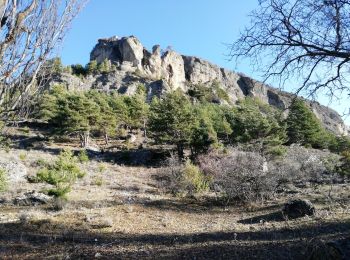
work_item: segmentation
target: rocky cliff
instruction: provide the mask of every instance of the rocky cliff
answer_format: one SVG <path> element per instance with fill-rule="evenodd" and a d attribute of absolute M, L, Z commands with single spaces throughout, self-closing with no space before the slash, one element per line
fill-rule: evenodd
<path fill-rule="evenodd" d="M 149 100 L 155 95 L 158 96 L 165 92 L 179 88 L 186 92 L 192 87 L 196 85 L 201 85 L 202 87 L 211 88 L 214 83 L 227 93 L 228 100 L 217 100 L 222 103 L 228 102 L 233 104 L 239 99 L 249 96 L 256 97 L 274 106 L 288 111 L 288 107 L 293 98 L 292 94 L 278 90 L 256 81 L 244 75 L 225 69 L 219 67 L 205 60 L 195 57 L 181 55 L 172 50 L 162 51 L 159 45 L 155 45 L 151 52 L 145 48 L 135 36 L 121 38 L 115 37 L 107 39 L 100 39 L 90 54 L 90 59 L 95 60 L 100 63 L 107 59 L 113 64 L 116 69 L 108 73 L 97 75 L 91 75 L 82 80 L 76 79 L 66 79 L 70 76 L 62 74 L 55 82 L 65 83 L 69 88 L 88 89 L 93 88 L 108 91 L 113 90 L 123 94 L 134 94 L 138 85 L 142 82 L 147 88 Z M 348 134 L 348 131 L 343 121 L 337 112 L 316 102 L 307 101 L 314 112 L 323 123 L 326 128 L 337 134 Z"/>

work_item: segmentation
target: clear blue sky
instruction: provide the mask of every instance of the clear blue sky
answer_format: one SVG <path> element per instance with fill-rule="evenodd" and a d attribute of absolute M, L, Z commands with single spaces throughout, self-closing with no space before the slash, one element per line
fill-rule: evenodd
<path fill-rule="evenodd" d="M 73 23 L 72 28 L 66 38 L 61 55 L 64 64 L 73 64 L 77 63 L 86 64 L 89 60 L 90 52 L 99 39 L 114 36 L 124 36 L 135 35 L 147 49 L 151 49 L 153 45 L 159 44 L 164 48 L 170 46 L 179 53 L 204 58 L 223 67 L 244 73 L 260 80 L 259 73 L 251 70 L 247 62 L 241 62 L 238 68 L 234 62 L 229 62 L 226 56 L 228 52 L 226 44 L 233 42 L 237 37 L 239 33 L 249 21 L 248 13 L 257 6 L 258 0 L 241 1 L 237 0 L 90 0 L 86 7 Z M 343 99 L 342 103 L 334 102 L 330 105 L 340 113 L 344 112 L 345 107 Z M 320 102 L 327 105 L 327 99 L 321 97 Z M 350 125 L 350 118 L 346 122 Z"/>

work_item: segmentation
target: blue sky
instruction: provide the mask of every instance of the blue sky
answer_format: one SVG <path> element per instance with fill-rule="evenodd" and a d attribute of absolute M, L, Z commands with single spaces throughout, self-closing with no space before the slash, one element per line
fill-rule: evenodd
<path fill-rule="evenodd" d="M 90 52 L 99 39 L 114 36 L 124 36 L 135 35 L 147 49 L 151 49 L 153 45 L 159 44 L 164 48 L 170 46 L 179 53 L 201 57 L 226 68 L 245 73 L 257 79 L 261 79 L 258 73 L 251 70 L 248 62 L 241 62 L 237 68 L 235 63 L 227 60 L 228 49 L 226 45 L 234 41 L 240 32 L 249 22 L 248 13 L 257 7 L 258 0 L 241 1 L 235 0 L 90 0 L 86 7 L 73 23 L 72 28 L 67 36 L 62 49 L 61 55 L 64 64 L 73 64 L 77 63 L 86 64 L 89 60 Z M 334 101 L 330 106 L 340 113 L 344 112 L 345 107 L 344 100 L 340 102 Z M 321 98 L 320 102 L 327 105 L 327 98 Z M 350 125 L 350 118 L 346 122 Z"/>

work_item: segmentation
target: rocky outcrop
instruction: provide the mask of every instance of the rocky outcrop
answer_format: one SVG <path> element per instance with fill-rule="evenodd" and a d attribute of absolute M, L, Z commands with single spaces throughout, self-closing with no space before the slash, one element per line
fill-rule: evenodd
<path fill-rule="evenodd" d="M 21 163 L 14 160 L 10 160 L 7 158 L 0 158 L 0 169 L 4 169 L 6 172 L 6 176 L 9 183 L 12 184 L 21 182 L 25 181 L 25 179 L 27 175 L 27 170 L 26 166 Z"/>
<path fill-rule="evenodd" d="M 107 91 L 117 91 L 122 94 L 130 95 L 134 94 L 139 84 L 144 84 L 147 88 L 149 101 L 154 95 L 159 96 L 168 91 L 180 89 L 186 93 L 188 89 L 195 85 L 200 85 L 204 87 L 211 88 L 214 82 L 228 94 L 229 103 L 234 104 L 237 100 L 248 96 L 255 97 L 271 105 L 281 109 L 288 113 L 288 108 L 294 97 L 291 93 L 284 92 L 266 85 L 242 74 L 240 74 L 219 67 L 209 62 L 197 57 L 187 56 L 183 56 L 172 50 L 162 51 L 160 45 L 155 45 L 151 52 L 146 49 L 135 36 L 121 38 L 115 37 L 104 39 L 100 39 L 90 54 L 90 59 L 95 60 L 100 63 L 107 59 L 113 64 L 116 70 L 106 74 L 90 76 L 84 79 L 80 79 L 76 77 L 70 78 L 64 74 L 58 80 L 61 84 L 66 82 L 67 87 L 74 85 L 76 89 L 83 90 L 91 88 Z M 306 101 L 316 115 L 323 123 L 326 128 L 337 134 L 348 134 L 348 130 L 339 115 L 335 111 L 316 102 Z M 221 100 L 219 103 L 225 103 L 226 101 Z"/>
<path fill-rule="evenodd" d="M 23 194 L 22 196 L 16 197 L 13 201 L 14 205 L 21 206 L 35 206 L 45 204 L 47 204 L 52 201 L 52 197 L 46 195 L 42 193 L 39 193 L 35 191 L 34 191 Z"/>

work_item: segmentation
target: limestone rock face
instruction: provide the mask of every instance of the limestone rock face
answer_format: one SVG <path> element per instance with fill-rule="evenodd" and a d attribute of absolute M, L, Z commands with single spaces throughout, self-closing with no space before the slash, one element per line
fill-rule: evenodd
<path fill-rule="evenodd" d="M 184 56 L 183 55 L 183 59 L 185 63 L 185 65 L 186 79 L 193 84 L 197 84 L 210 83 L 214 81 L 215 80 L 222 81 L 223 77 L 222 73 L 220 68 L 206 61 L 196 57 Z"/>
<path fill-rule="evenodd" d="M 93 79 L 90 78 L 92 77 L 89 77 L 83 80 L 80 78 L 74 75 L 67 73 L 59 73 L 61 74 L 56 74 L 52 75 L 52 76 L 47 83 L 48 88 L 58 84 L 61 85 L 65 86 L 69 91 L 73 90 L 84 91 L 91 89 Z"/>
<path fill-rule="evenodd" d="M 155 45 L 150 52 L 143 47 L 139 40 L 133 36 L 120 38 L 114 37 L 107 39 L 100 39 L 90 54 L 90 59 L 95 60 L 100 63 L 107 59 L 113 64 L 116 69 L 107 74 L 95 75 L 82 79 L 73 76 L 63 75 L 55 81 L 62 84 L 66 84 L 68 89 L 83 90 L 92 88 L 108 92 L 113 90 L 122 94 L 133 95 L 136 91 L 138 85 L 143 84 L 146 86 L 149 100 L 154 96 L 159 96 L 168 91 L 180 89 L 186 93 L 191 86 L 200 85 L 203 87 L 211 88 L 214 82 L 218 86 L 228 94 L 229 103 L 234 104 L 238 100 L 248 96 L 254 97 L 280 109 L 287 115 L 289 106 L 294 98 L 292 94 L 273 88 L 244 75 L 217 66 L 207 61 L 197 57 L 183 56 L 174 51 L 170 50 L 162 52 L 160 45 Z M 318 103 L 305 100 L 327 129 L 337 134 L 348 134 L 348 129 L 339 115 L 333 110 Z M 218 103 L 226 103 L 226 100 L 218 100 Z"/>
<path fill-rule="evenodd" d="M 121 58 L 119 47 L 120 42 L 118 37 L 111 37 L 113 38 L 106 39 L 102 39 L 98 40 L 98 44 L 95 46 L 90 55 L 90 59 L 92 60 L 96 60 L 98 63 L 102 63 L 105 59 L 108 59 L 112 61 L 119 62 Z"/>
<path fill-rule="evenodd" d="M 131 37 L 127 38 L 123 38 L 120 42 L 119 47 L 119 51 L 121 55 L 121 62 L 126 62 L 124 61 L 130 62 L 133 66 L 138 68 L 142 68 L 142 64 L 143 54 L 144 49 L 142 45 L 139 41 L 139 40 L 134 37 Z"/>
<path fill-rule="evenodd" d="M 168 51 L 163 55 L 162 59 L 162 63 L 163 75 L 170 86 L 171 86 L 175 89 L 180 88 L 183 90 L 186 90 L 185 85 L 186 80 L 185 77 L 185 70 L 184 61 L 181 55 L 173 51 Z"/>
<path fill-rule="evenodd" d="M 99 63 L 102 63 L 106 59 L 110 61 L 115 64 L 120 64 L 124 62 L 128 62 L 132 64 L 133 67 L 141 68 L 142 64 L 143 54 L 144 48 L 140 42 L 136 37 L 133 36 L 129 37 L 124 37 L 120 39 L 118 37 L 114 37 L 106 39 L 100 39 L 98 43 L 92 51 L 90 55 L 90 60 L 95 60 Z"/>

